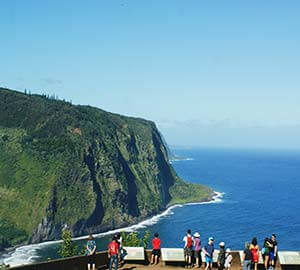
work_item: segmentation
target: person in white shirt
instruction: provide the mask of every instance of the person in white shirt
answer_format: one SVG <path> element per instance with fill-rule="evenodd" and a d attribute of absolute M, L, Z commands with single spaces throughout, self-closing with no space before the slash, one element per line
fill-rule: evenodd
<path fill-rule="evenodd" d="M 226 270 L 230 270 L 231 264 L 233 257 L 232 257 L 230 248 L 227 248 L 226 250 L 225 261 L 225 265 L 224 265 Z"/>

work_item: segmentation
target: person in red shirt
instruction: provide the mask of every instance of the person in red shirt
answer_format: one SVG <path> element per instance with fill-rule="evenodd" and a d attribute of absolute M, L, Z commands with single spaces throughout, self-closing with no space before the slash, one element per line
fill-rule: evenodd
<path fill-rule="evenodd" d="M 152 241 L 152 249 L 153 247 L 151 259 L 151 264 L 158 264 L 158 259 L 160 256 L 160 250 L 161 240 L 158 238 L 159 234 L 157 233 L 154 234 L 154 239 Z"/>
<path fill-rule="evenodd" d="M 114 269 L 117 270 L 118 266 L 118 261 L 119 249 L 119 245 L 116 238 L 114 237 L 113 236 L 112 242 L 109 243 L 108 248 L 108 258 L 110 259 L 109 268 L 111 270 L 112 270 L 113 265 L 114 263 Z"/>

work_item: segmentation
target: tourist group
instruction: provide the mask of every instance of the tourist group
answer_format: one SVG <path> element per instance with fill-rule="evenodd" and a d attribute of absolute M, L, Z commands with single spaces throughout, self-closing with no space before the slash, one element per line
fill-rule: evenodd
<path fill-rule="evenodd" d="M 275 270 L 278 248 L 278 246 L 275 234 L 272 234 L 271 238 L 265 238 L 261 250 L 258 244 L 257 238 L 253 237 L 252 242 L 245 242 L 245 248 L 242 253 L 242 258 L 241 258 L 243 270 L 258 269 L 259 257 L 261 253 L 265 270 Z M 202 258 L 201 253 L 203 253 L 205 260 L 205 270 L 212 270 L 213 264 L 213 255 L 215 250 L 214 245 L 214 237 L 209 237 L 207 242 L 202 248 L 201 244 L 200 235 L 197 231 L 192 235 L 191 231 L 189 228 L 183 239 L 184 245 L 185 268 L 200 268 L 202 264 Z M 124 257 L 128 254 L 122 245 L 122 238 L 120 233 L 116 233 L 108 246 L 109 270 L 116 269 L 124 263 Z M 230 270 L 233 258 L 230 248 L 225 248 L 225 242 L 219 242 L 219 250 L 217 258 L 217 270 Z M 161 253 L 161 241 L 158 233 L 155 233 L 152 242 L 152 246 L 151 265 L 158 264 Z M 89 255 L 89 259 L 88 270 L 95 269 L 95 257 L 96 245 L 92 236 L 89 236 L 87 244 L 87 255 Z"/>
<path fill-rule="evenodd" d="M 278 252 L 278 246 L 276 236 L 275 234 L 272 234 L 271 238 L 265 238 L 261 250 L 258 244 L 257 238 L 255 236 L 252 240 L 251 243 L 247 242 L 245 244 L 245 248 L 243 254 L 243 269 L 246 270 L 250 270 L 252 267 L 256 270 L 258 265 L 259 259 L 259 255 L 261 254 L 263 259 L 263 263 L 265 270 L 274 270 L 275 268 Z"/>
<path fill-rule="evenodd" d="M 243 270 L 248 270 L 252 269 L 257 270 L 259 259 L 260 252 L 262 254 L 263 262 L 265 270 L 274 270 L 275 268 L 278 250 L 278 246 L 275 234 L 272 234 L 271 238 L 265 238 L 262 249 L 260 251 L 256 236 L 252 239 L 251 243 L 247 242 L 245 244 L 245 248 L 242 253 L 241 261 Z M 184 250 L 185 256 L 186 268 L 190 268 L 195 267 L 200 268 L 202 263 L 201 256 L 201 252 L 203 252 L 205 259 L 205 270 L 212 269 L 213 265 L 214 241 L 214 237 L 209 237 L 206 245 L 202 249 L 201 246 L 200 234 L 197 232 L 192 236 L 190 228 L 186 235 L 183 239 L 184 243 Z M 219 246 L 219 251 L 217 259 L 217 270 L 230 270 L 231 264 L 233 259 L 230 248 L 225 248 L 225 243 L 220 241 Z"/>

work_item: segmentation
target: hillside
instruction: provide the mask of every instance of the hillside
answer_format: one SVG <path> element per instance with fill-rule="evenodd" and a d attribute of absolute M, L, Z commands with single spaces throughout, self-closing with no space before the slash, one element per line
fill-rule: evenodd
<path fill-rule="evenodd" d="M 67 224 L 72 230 L 74 236 L 116 228 L 131 224 L 162 211 L 170 204 L 211 199 L 212 192 L 209 188 L 185 182 L 178 177 L 168 161 L 166 148 L 154 123 L 143 119 L 127 117 L 107 112 L 94 107 L 77 105 L 39 95 L 29 95 L 0 87 L 0 249 L 21 243 L 29 242 L 33 243 L 60 238 L 61 229 Z"/>

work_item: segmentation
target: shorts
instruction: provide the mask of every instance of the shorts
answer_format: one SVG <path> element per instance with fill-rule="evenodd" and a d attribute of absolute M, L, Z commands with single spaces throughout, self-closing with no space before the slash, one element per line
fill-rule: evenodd
<path fill-rule="evenodd" d="M 96 264 L 96 255 L 94 254 L 92 255 L 88 255 L 88 264 Z"/>
<path fill-rule="evenodd" d="M 272 251 L 270 251 L 269 255 L 269 259 L 272 260 L 276 259 L 275 258 L 274 252 Z"/>
<path fill-rule="evenodd" d="M 195 250 L 194 253 L 194 257 L 197 258 L 201 258 L 201 250 Z"/>
<path fill-rule="evenodd" d="M 184 256 L 192 256 L 192 248 L 190 247 L 191 248 L 187 247 L 185 248 L 184 249 Z"/>
<path fill-rule="evenodd" d="M 269 256 L 270 255 L 270 251 L 269 248 L 267 248 L 263 247 L 262 251 L 262 255 L 265 256 Z"/>
<path fill-rule="evenodd" d="M 205 256 L 205 261 L 207 264 L 212 263 L 213 263 L 213 261 L 211 257 Z"/>
<path fill-rule="evenodd" d="M 160 249 L 153 249 L 152 251 L 152 255 L 156 256 L 160 256 L 161 252 Z"/>

